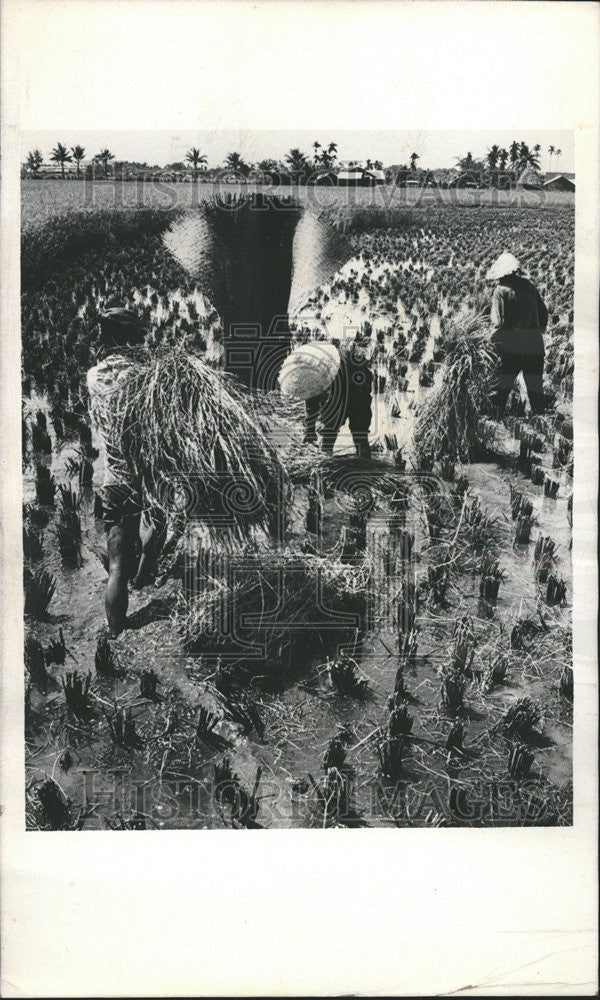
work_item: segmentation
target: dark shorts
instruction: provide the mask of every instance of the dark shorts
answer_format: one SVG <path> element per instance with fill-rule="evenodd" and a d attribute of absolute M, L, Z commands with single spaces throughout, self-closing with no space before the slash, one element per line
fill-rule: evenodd
<path fill-rule="evenodd" d="M 122 523 L 126 520 L 139 517 L 143 510 L 141 494 L 135 487 L 123 484 L 112 484 L 104 486 L 102 499 L 103 511 L 103 521 L 108 529 Z"/>

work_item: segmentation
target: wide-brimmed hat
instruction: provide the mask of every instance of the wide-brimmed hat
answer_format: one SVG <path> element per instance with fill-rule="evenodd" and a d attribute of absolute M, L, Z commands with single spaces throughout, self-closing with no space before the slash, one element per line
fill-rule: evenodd
<path fill-rule="evenodd" d="M 329 343 L 319 341 L 303 345 L 292 352 L 283 363 L 278 379 L 282 394 L 297 400 L 305 400 L 319 395 L 331 386 L 340 367 L 341 361 L 339 352 L 335 346 Z"/>
<path fill-rule="evenodd" d="M 521 265 L 517 258 L 509 252 L 505 252 L 500 255 L 487 272 L 486 277 L 489 280 L 497 280 L 514 273 L 520 269 Z"/>

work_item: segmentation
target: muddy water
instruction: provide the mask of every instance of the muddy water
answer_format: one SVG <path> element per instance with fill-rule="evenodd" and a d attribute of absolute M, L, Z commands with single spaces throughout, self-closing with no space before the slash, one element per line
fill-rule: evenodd
<path fill-rule="evenodd" d="M 345 820 L 373 825 L 423 826 L 447 816 L 452 793 L 466 789 L 472 799 L 452 822 L 488 822 L 490 789 L 506 781 L 509 745 L 499 724 L 512 701 L 527 695 L 541 706 L 542 719 L 529 780 L 548 796 L 571 778 L 572 711 L 558 689 L 559 673 L 567 660 L 566 631 L 570 622 L 571 574 L 567 504 L 570 484 L 563 476 L 557 500 L 551 500 L 514 468 L 518 444 L 505 430 L 502 445 L 507 457 L 504 462 L 467 466 L 463 471 L 494 522 L 490 542 L 505 575 L 495 608 L 481 608 L 474 556 L 465 543 L 451 577 L 444 606 L 426 599 L 427 570 L 440 559 L 437 544 L 429 538 L 423 494 L 415 487 L 403 527 L 415 536 L 411 564 L 398 560 L 388 573 L 383 556 L 393 542 L 389 504 L 379 500 L 367 518 L 367 551 L 373 566 L 370 630 L 345 645 L 369 684 L 362 700 L 332 690 L 324 654 L 314 659 L 297 653 L 288 675 L 274 692 L 250 685 L 266 730 L 261 738 L 223 719 L 213 683 L 215 664 L 185 654 L 172 621 L 178 586 L 172 579 L 130 596 L 130 626 L 113 645 L 124 673 L 105 680 L 94 673 L 94 656 L 103 621 L 102 603 L 106 576 L 101 556 L 105 546 L 103 527 L 94 517 L 92 489 L 82 492 L 83 564 L 79 570 L 64 570 L 55 541 L 53 520 L 45 531 L 43 562 L 58 578 L 48 620 L 35 627 L 45 647 L 62 626 L 69 654 L 64 667 L 50 666 L 51 681 L 45 693 L 32 686 L 27 771 L 31 786 L 51 774 L 82 815 L 83 828 L 103 828 L 121 814 L 144 813 L 149 828 L 230 826 L 230 813 L 213 795 L 213 767 L 224 755 L 189 740 L 199 705 L 209 707 L 222 717 L 217 731 L 230 742 L 231 767 L 249 792 L 260 770 L 258 823 L 269 828 L 328 824 L 312 785 L 323 781 L 323 755 L 331 738 L 344 731 L 351 796 Z M 394 616 L 395 596 L 408 572 L 420 595 L 416 620 L 418 651 L 414 669 L 405 676 L 413 728 L 399 779 L 394 783 L 378 774 L 377 740 L 388 719 L 387 699 L 393 691 L 398 663 L 398 637 Z M 453 719 L 440 708 L 440 668 L 449 661 L 456 620 L 466 613 L 472 615 L 477 642 L 472 676 L 459 717 L 465 725 L 464 754 L 449 764 L 445 744 Z M 410 432 L 415 410 L 429 390 L 418 385 L 418 365 L 409 363 L 409 386 L 400 398 L 400 416 L 391 416 L 391 401 L 399 395 L 383 392 L 374 397 L 373 441 L 382 448 L 378 458 L 392 466 L 392 456 L 385 449 L 385 434 L 395 434 L 410 461 Z M 567 607 L 547 607 L 534 577 L 533 548 L 538 533 L 551 536 L 558 545 L 557 575 L 567 581 Z M 95 707 L 92 722 L 80 723 L 66 714 L 59 678 L 69 669 L 92 673 Z M 509 500 L 510 483 L 530 497 L 538 521 L 529 544 L 516 546 Z M 116 707 L 131 708 L 144 749 L 125 750 L 113 744 L 106 719 Z M 323 551 L 338 551 L 349 508 L 337 495 L 325 499 Z M 331 304 L 328 333 L 359 326 L 369 312 L 359 305 Z M 506 653 L 509 663 L 506 681 L 486 691 L 479 680 L 492 650 Z M 545 621 L 529 650 L 510 650 L 509 636 L 516 619 Z M 78 455 L 76 444 L 55 442 L 51 468 L 58 481 L 65 482 L 65 461 Z M 155 703 L 140 695 L 140 675 L 149 669 L 158 673 L 161 700 Z M 298 542 L 306 509 L 306 491 L 297 488 L 291 520 Z M 347 428 L 342 428 L 334 453 L 352 456 L 352 441 Z M 33 469 L 25 472 L 24 500 L 34 499 Z M 493 822 L 520 822 L 514 808 Z M 26 403 L 32 413 L 45 402 L 34 396 Z M 448 528 L 452 535 L 460 514 L 459 502 Z M 102 482 L 99 460 L 95 461 L 94 484 Z M 62 766 L 67 747 L 73 760 L 68 770 Z M 433 322 L 425 361 L 438 327 Z"/>

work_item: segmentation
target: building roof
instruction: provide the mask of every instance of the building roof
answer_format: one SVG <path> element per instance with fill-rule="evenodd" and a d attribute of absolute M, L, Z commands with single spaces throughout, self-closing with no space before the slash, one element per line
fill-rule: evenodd
<path fill-rule="evenodd" d="M 562 177 L 575 182 L 575 173 L 570 172 L 556 171 L 547 171 L 544 175 L 545 181 L 547 181 L 558 177 Z"/>
<path fill-rule="evenodd" d="M 339 171 L 338 178 L 343 179 L 354 179 L 357 177 L 361 177 L 367 172 L 361 167 L 350 167 Z"/>
<path fill-rule="evenodd" d="M 562 174 L 556 174 L 548 178 L 543 181 L 543 186 L 548 186 L 557 182 L 563 181 L 575 188 L 575 184 L 574 175 Z"/>

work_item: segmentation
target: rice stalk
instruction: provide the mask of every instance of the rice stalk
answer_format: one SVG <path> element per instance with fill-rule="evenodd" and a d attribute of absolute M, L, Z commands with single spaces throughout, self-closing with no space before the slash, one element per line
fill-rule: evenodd
<path fill-rule="evenodd" d="M 144 486 L 151 504 L 165 514 L 184 502 L 188 516 L 201 520 L 211 530 L 228 532 L 239 538 L 246 536 L 252 526 L 258 525 L 276 535 L 277 520 L 285 504 L 287 478 L 277 452 L 268 439 L 262 421 L 251 412 L 251 398 L 239 388 L 235 380 L 177 349 L 168 349 L 137 368 L 132 378 L 118 386 L 110 401 L 115 431 L 120 437 L 122 452 L 132 473 Z"/>
<path fill-rule="evenodd" d="M 447 357 L 442 366 L 438 385 L 426 398 L 415 426 L 414 443 L 416 453 L 433 455 L 437 459 L 447 458 L 453 461 L 468 462 L 476 457 L 490 440 L 490 430 L 484 426 L 483 417 L 488 408 L 489 382 L 497 360 L 486 329 L 485 317 L 472 314 L 456 320 L 450 333 Z"/>

